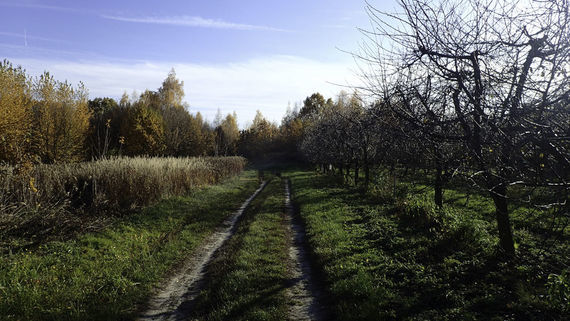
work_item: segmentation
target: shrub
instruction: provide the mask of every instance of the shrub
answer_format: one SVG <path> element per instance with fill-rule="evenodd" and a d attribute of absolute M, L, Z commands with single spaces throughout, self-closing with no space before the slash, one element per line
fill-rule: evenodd
<path fill-rule="evenodd" d="M 554 307 L 560 309 L 566 313 L 570 312 L 570 270 L 566 270 L 559 274 L 550 274 L 548 277 L 547 290 L 548 288 L 548 295 L 547 295 L 549 303 Z"/>
<path fill-rule="evenodd" d="M 447 213 L 442 209 L 437 208 L 434 202 L 425 195 L 422 195 L 414 197 L 410 196 L 408 199 L 400 201 L 396 206 L 397 210 L 396 213 L 399 215 L 402 222 L 407 225 L 427 231 L 435 231 L 441 229 L 443 222 L 443 218 Z"/>
<path fill-rule="evenodd" d="M 461 249 L 467 252 L 476 253 L 483 249 L 487 250 L 492 246 L 493 240 L 488 231 L 489 227 L 487 222 L 469 216 L 454 207 L 446 206 L 442 208 L 437 207 L 430 194 L 421 194 L 414 196 L 409 196 L 408 200 L 402 201 L 396 204 L 395 211 L 399 218 L 401 224 L 412 229 L 417 233 L 425 233 L 436 240 L 434 253 L 438 253 L 441 255 Z"/>

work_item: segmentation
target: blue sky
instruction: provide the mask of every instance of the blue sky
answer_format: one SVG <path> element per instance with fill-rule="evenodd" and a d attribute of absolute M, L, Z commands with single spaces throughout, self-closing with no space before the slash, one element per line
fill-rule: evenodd
<path fill-rule="evenodd" d="M 190 112 L 199 111 L 211 120 L 219 107 L 223 113 L 237 111 L 239 124 L 244 127 L 253 117 L 257 109 L 273 121 L 280 121 L 290 101 L 292 105 L 317 90 L 330 97 L 342 89 L 334 84 L 357 84 L 358 80 L 354 72 L 357 68 L 351 56 L 339 50 L 355 51 L 362 37 L 355 27 L 368 27 L 368 19 L 364 10 L 365 2 L 360 0 L 311 0 L 269 1 L 265 0 L 219 1 L 48 1 L 0 0 L 0 57 L 21 65 L 35 76 L 48 69 L 58 80 L 83 81 L 89 89 L 91 98 L 103 96 L 118 97 L 123 93 L 158 88 L 170 69 L 174 67 L 179 78 L 185 82 L 186 100 L 190 105 Z M 395 5 L 391 2 L 373 4 L 389 9 Z"/>

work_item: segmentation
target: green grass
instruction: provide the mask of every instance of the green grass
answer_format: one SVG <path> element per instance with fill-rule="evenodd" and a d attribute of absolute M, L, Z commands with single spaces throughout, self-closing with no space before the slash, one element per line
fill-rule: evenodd
<path fill-rule="evenodd" d="M 277 179 L 273 179 L 251 204 L 240 221 L 235 235 L 221 248 L 217 257 L 210 266 L 207 273 L 208 281 L 206 286 L 198 298 L 192 319 L 199 320 L 283 320 L 287 314 L 288 300 L 285 293 L 289 275 L 287 269 L 289 257 L 288 252 L 289 241 L 284 220 L 284 199 L 283 182 Z"/>
<path fill-rule="evenodd" d="M 82 235 L 76 239 L 63 242 L 49 242 L 32 251 L 26 251 L 12 255 L 5 255 L 0 260 L 0 319 L 7 320 L 116 320 L 130 319 L 136 316 L 137 305 L 144 304 L 151 290 L 170 269 L 184 258 L 231 213 L 258 187 L 255 171 L 248 171 L 238 177 L 230 179 L 221 184 L 200 189 L 185 197 L 172 197 L 131 216 L 125 218 L 100 233 Z"/>
<path fill-rule="evenodd" d="M 568 304 L 560 299 L 557 306 L 550 298 L 553 287 L 558 298 L 563 297 L 564 277 L 547 279 L 549 275 L 559 275 L 569 264 L 570 252 L 567 233 L 562 240 L 548 247 L 539 247 L 544 223 L 529 221 L 529 211 L 521 207 L 513 207 L 513 222 L 518 247 L 517 258 L 512 262 L 505 262 L 497 252 L 497 235 L 493 214 L 492 201 L 479 194 L 471 195 L 466 207 L 467 194 L 456 190 L 447 190 L 445 196 L 448 203 L 439 211 L 432 202 L 433 191 L 422 186 L 401 182 L 398 188 L 401 197 L 393 198 L 391 188 L 378 186 L 369 193 L 337 184 L 338 178 L 298 171 L 286 173 L 291 177 L 294 200 L 306 225 L 308 239 L 317 267 L 323 275 L 332 303 L 333 314 L 340 320 L 557 320 L 562 319 Z"/>

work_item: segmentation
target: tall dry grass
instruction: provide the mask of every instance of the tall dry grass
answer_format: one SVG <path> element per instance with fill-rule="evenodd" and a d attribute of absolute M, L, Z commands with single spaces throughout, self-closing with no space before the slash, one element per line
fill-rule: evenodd
<path fill-rule="evenodd" d="M 107 218 L 126 213 L 134 208 L 151 204 L 166 196 L 182 195 L 197 187 L 217 183 L 224 179 L 240 173 L 245 168 L 246 160 L 240 157 L 161 158 L 136 157 L 131 159 L 126 157 L 91 162 L 48 165 L 38 165 L 27 175 L 18 175 L 13 167 L 0 167 L 0 243 L 5 243 L 8 238 L 12 243 L 15 238 L 25 239 L 25 243 L 43 239 L 47 235 L 66 234 L 71 230 L 87 230 L 96 229 Z"/>

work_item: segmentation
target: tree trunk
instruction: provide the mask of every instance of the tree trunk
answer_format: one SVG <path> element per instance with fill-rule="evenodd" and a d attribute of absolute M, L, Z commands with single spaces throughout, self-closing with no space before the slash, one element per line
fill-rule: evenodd
<path fill-rule="evenodd" d="M 365 177 L 365 187 L 367 188 L 369 184 L 370 180 L 370 170 L 368 162 L 367 161 L 364 165 Z"/>
<path fill-rule="evenodd" d="M 441 162 L 438 158 L 436 161 L 435 186 L 434 184 L 435 196 L 435 205 L 441 208 L 443 205 L 443 194 L 442 169 Z"/>
<path fill-rule="evenodd" d="M 365 147 L 363 151 L 363 158 L 364 164 L 363 164 L 365 176 L 365 187 L 367 190 L 369 183 L 369 164 L 368 153 L 368 149 Z"/>
<path fill-rule="evenodd" d="M 390 170 L 392 175 L 393 181 L 393 196 L 395 199 L 396 195 L 396 176 L 395 165 L 392 165 Z"/>
<path fill-rule="evenodd" d="M 507 191 L 507 187 L 503 184 L 502 184 L 492 190 L 491 195 L 495 204 L 496 210 L 496 217 L 497 221 L 501 248 L 509 255 L 514 255 L 515 250 L 508 210 L 508 204 L 506 196 Z"/>
<path fill-rule="evenodd" d="M 357 161 L 355 164 L 354 185 L 356 186 L 358 185 L 359 173 L 359 165 Z"/>

